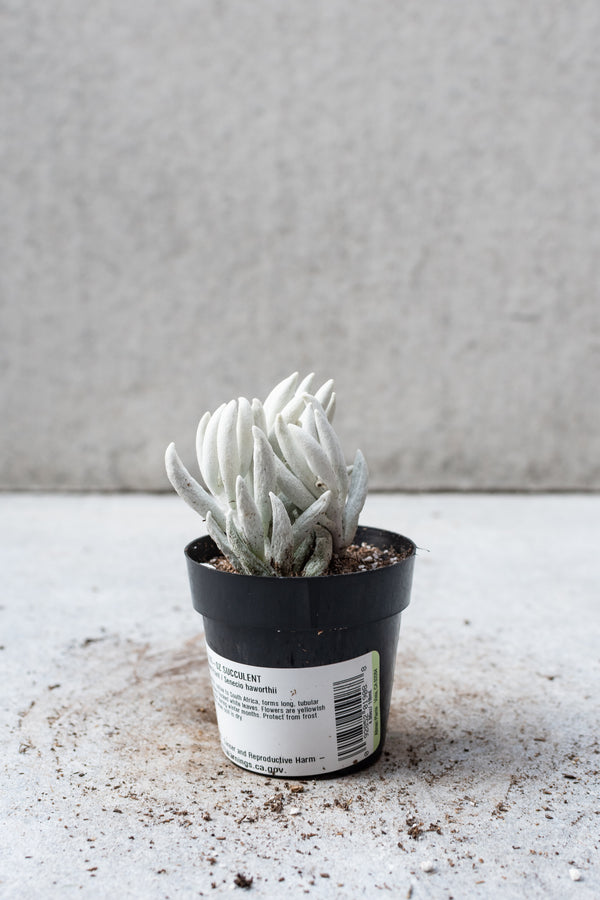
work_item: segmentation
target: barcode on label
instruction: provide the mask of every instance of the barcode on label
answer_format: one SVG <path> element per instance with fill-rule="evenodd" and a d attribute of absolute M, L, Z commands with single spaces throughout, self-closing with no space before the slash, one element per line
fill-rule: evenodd
<path fill-rule="evenodd" d="M 357 755 L 366 750 L 366 738 L 363 719 L 363 700 L 364 672 L 333 683 L 335 720 L 338 760 L 341 761 Z"/>

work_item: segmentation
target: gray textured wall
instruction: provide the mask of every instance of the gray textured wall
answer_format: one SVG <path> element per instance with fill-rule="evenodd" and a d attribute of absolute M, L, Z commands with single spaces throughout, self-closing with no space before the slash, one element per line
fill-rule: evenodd
<path fill-rule="evenodd" d="M 600 6 L 596 0 L 355 2 L 192 0 L 98 0 L 91 5 L 71 0 L 5 0 L 1 5 L 2 146 L 0 211 L 2 486 L 168 489 L 161 462 L 165 445 L 173 438 L 189 463 L 199 414 L 238 394 L 262 396 L 272 383 L 295 369 L 337 379 L 339 398 L 337 423 L 349 455 L 360 445 L 370 462 L 374 488 L 600 488 L 599 371 L 600 367 Z"/>

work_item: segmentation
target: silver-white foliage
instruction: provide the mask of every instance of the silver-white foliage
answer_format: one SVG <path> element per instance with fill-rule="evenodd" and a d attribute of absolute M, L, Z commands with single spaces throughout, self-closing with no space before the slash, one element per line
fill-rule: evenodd
<path fill-rule="evenodd" d="M 333 381 L 327 381 L 312 393 L 314 374 L 300 380 L 296 372 L 275 386 L 264 401 L 237 398 L 202 416 L 197 430 L 196 451 L 203 484 L 193 478 L 181 461 L 172 443 L 167 449 L 165 460 L 168 477 L 178 494 L 205 519 L 209 534 L 238 572 L 256 575 L 320 575 L 327 569 L 332 555 L 352 542 L 367 492 L 368 470 L 362 453 L 357 450 L 353 465 L 348 469 L 332 420 L 336 402 Z"/>

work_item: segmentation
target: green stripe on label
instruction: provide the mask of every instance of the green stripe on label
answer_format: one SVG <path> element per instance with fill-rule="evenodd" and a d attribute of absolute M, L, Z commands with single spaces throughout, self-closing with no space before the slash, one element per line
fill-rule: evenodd
<path fill-rule="evenodd" d="M 374 730 L 373 737 L 373 752 L 378 748 L 381 738 L 381 723 L 380 700 L 380 657 L 378 651 L 372 651 L 371 655 L 373 684 L 373 726 Z"/>

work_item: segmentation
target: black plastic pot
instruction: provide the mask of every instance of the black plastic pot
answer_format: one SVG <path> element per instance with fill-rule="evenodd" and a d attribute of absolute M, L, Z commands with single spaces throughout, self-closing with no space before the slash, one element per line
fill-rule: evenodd
<path fill-rule="evenodd" d="M 375 761 L 382 752 L 387 724 L 401 614 L 409 604 L 416 546 L 409 538 L 381 529 L 358 527 L 355 540 L 394 550 L 402 557 L 397 563 L 374 570 L 338 576 L 280 578 L 229 574 L 205 565 L 218 551 L 209 536 L 197 539 L 185 548 L 194 608 L 202 614 L 222 744 L 225 754 L 237 764 L 252 771 L 284 777 L 301 777 L 350 773 Z"/>

